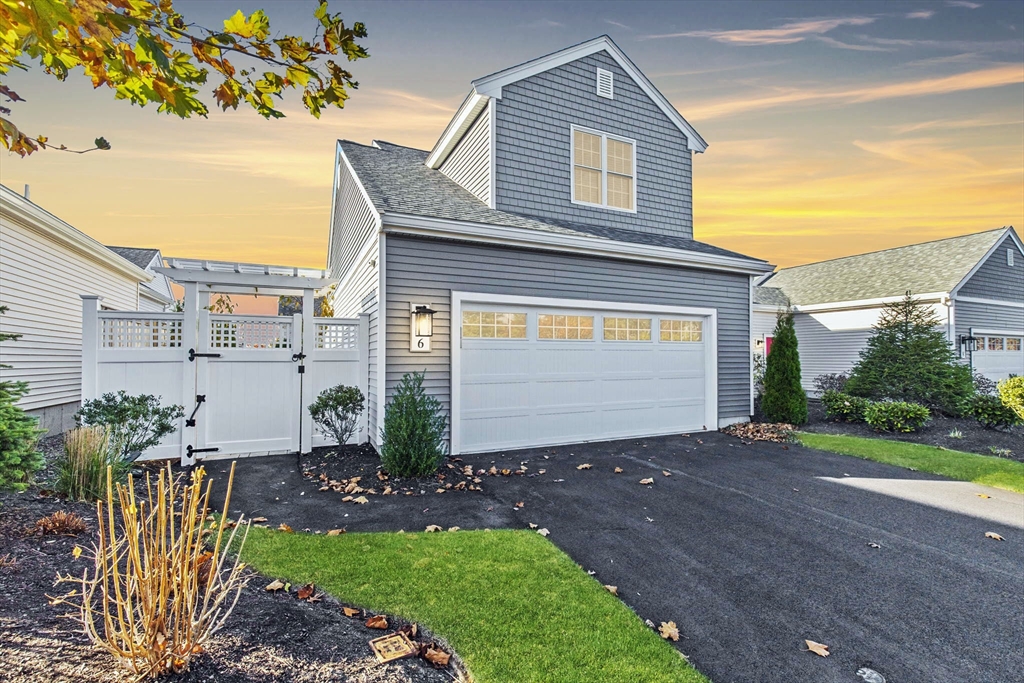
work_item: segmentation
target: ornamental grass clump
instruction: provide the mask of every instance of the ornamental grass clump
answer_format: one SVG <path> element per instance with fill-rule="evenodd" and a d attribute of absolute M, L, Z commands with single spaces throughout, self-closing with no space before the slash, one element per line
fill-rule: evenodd
<path fill-rule="evenodd" d="M 248 532 L 248 522 L 230 523 L 227 516 L 234 471 L 232 464 L 223 511 L 217 523 L 206 523 L 212 485 L 202 467 L 195 469 L 186 484 L 183 476 L 173 477 L 169 466 L 160 472 L 155 483 L 147 476 L 144 496 L 137 497 L 132 476 L 126 484 L 115 483 L 112 469 L 108 469 L 105 501 L 97 501 L 98 539 L 91 552 L 86 553 L 93 565 L 79 577 L 69 575 L 58 577 L 57 583 L 76 586 L 69 593 L 51 600 L 53 605 L 68 604 L 76 609 L 69 616 L 79 623 L 94 646 L 109 653 L 139 679 L 186 671 L 194 657 L 205 650 L 212 636 L 225 625 L 248 579 L 237 556 L 230 558 L 226 550 L 234 546 L 239 529 L 244 529 L 236 550 L 240 553 Z"/>
<path fill-rule="evenodd" d="M 64 452 L 57 464 L 57 478 L 54 486 L 58 493 L 72 500 L 94 501 L 102 498 L 106 490 L 107 471 L 109 467 L 115 481 L 122 481 L 128 467 L 113 450 L 110 441 L 110 432 L 107 427 L 99 425 L 90 427 L 80 427 L 66 432 L 64 436 Z"/>

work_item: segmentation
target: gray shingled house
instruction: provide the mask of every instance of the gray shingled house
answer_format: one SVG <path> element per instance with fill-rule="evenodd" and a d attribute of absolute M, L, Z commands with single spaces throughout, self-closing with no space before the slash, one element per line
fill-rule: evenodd
<path fill-rule="evenodd" d="M 691 158 L 708 144 L 609 38 L 604 36 L 478 79 L 431 151 L 418 150 L 378 141 L 368 145 L 338 141 L 328 262 L 331 276 L 340 279 L 333 301 L 336 316 L 369 313 L 370 374 L 368 404 L 371 442 L 377 444 L 386 403 L 403 373 L 425 370 L 425 385 L 450 414 L 451 452 L 472 452 L 711 429 L 748 418 L 752 410 L 750 336 L 753 279 L 773 270 L 766 262 L 693 240 Z"/>
<path fill-rule="evenodd" d="M 782 269 L 760 281 L 754 295 L 753 345 L 755 354 L 769 346 L 777 312 L 789 304 L 793 306 L 805 389 L 813 392 L 813 381 L 819 374 L 846 372 L 853 367 L 884 304 L 901 298 L 908 291 L 933 308 L 958 356 L 979 373 L 997 380 L 1013 374 L 1024 375 L 1024 251 L 1019 237 L 1011 226 L 1004 228 Z"/>
<path fill-rule="evenodd" d="M 153 276 L 153 280 L 147 283 L 141 283 L 139 289 L 139 310 L 159 312 L 169 310 L 174 307 L 175 301 L 170 280 L 167 276 L 157 272 L 156 268 L 163 268 L 163 258 L 159 249 L 112 246 L 106 247 Z"/>

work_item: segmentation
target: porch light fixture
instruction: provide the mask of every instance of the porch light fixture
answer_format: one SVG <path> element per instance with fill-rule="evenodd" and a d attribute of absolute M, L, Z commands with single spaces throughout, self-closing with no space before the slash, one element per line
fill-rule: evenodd
<path fill-rule="evenodd" d="M 433 334 L 432 318 L 437 311 L 433 310 L 429 304 L 410 304 L 411 318 L 410 352 L 430 352 L 430 339 Z"/>

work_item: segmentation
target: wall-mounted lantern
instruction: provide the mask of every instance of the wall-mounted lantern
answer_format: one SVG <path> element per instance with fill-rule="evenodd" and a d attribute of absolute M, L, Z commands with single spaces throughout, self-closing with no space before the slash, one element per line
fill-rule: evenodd
<path fill-rule="evenodd" d="M 410 304 L 411 322 L 410 352 L 430 352 L 430 339 L 433 333 L 433 315 L 437 312 L 432 309 L 430 304 Z"/>
<path fill-rule="evenodd" d="M 959 340 L 959 357 L 966 357 L 976 349 L 975 345 L 978 339 L 972 335 L 960 335 Z"/>

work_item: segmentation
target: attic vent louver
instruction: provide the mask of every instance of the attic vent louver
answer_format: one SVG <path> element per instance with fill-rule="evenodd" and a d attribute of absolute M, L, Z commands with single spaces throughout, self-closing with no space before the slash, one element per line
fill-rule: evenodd
<path fill-rule="evenodd" d="M 597 95 L 604 98 L 613 99 L 613 73 L 600 68 L 597 68 Z"/>

